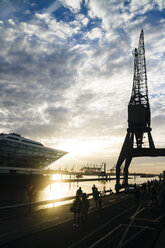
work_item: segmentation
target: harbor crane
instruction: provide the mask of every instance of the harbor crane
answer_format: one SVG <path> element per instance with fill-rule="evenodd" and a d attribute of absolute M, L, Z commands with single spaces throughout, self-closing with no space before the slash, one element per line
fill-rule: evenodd
<path fill-rule="evenodd" d="M 116 166 L 116 192 L 119 192 L 120 188 L 128 186 L 128 169 L 133 157 L 139 157 L 148 156 L 152 157 L 159 156 L 165 156 L 165 148 L 157 149 L 156 150 L 151 133 L 151 116 L 148 95 L 147 77 L 146 68 L 145 50 L 144 41 L 144 33 L 141 29 L 138 48 L 135 48 L 133 52 L 134 62 L 134 67 L 133 86 L 130 100 L 128 106 L 128 126 L 126 136 L 120 153 L 118 159 Z M 120 184 L 120 167 L 124 162 L 124 179 L 122 187 Z M 144 133 L 147 133 L 147 147 L 145 147 L 143 141 L 144 137 Z"/>

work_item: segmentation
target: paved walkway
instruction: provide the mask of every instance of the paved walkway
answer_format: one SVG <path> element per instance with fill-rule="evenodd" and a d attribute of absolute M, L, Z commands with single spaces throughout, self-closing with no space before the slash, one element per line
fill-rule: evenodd
<path fill-rule="evenodd" d="M 43 210 L 20 216 L 16 216 L 9 219 L 0 218 L 0 245 L 3 247 L 30 247 L 25 245 L 29 243 L 31 248 L 41 247 L 41 243 L 38 247 L 35 243 L 35 240 L 39 240 L 43 238 L 46 232 L 49 242 L 56 242 L 57 238 L 60 241 L 61 245 L 56 247 L 107 247 L 109 246 L 117 248 L 116 242 L 121 245 L 117 247 L 132 247 L 127 245 L 134 241 L 141 236 L 146 239 L 152 235 L 152 238 L 150 243 L 150 247 L 159 248 L 165 248 L 165 231 L 164 227 L 165 215 L 164 209 L 152 206 L 149 195 L 147 194 L 142 198 L 143 204 L 135 204 L 134 195 L 122 193 L 119 194 L 115 194 L 109 195 L 103 198 L 103 208 L 101 212 L 96 211 L 95 205 L 93 199 L 90 200 L 90 207 L 88 217 L 88 226 L 84 233 L 80 230 L 73 230 L 73 215 L 70 211 L 70 204 Z M 64 229 L 67 233 L 65 242 L 61 236 L 62 235 Z M 84 246 L 84 241 L 93 245 Z M 54 229 L 53 236 L 49 235 Z M 133 247 L 136 247 L 136 241 Z"/>
<path fill-rule="evenodd" d="M 3 216 L 1 216 L 0 223 L 0 245 L 4 244 L 8 242 L 28 235 L 32 233 L 47 229 L 66 222 L 72 220 L 73 220 L 73 214 L 74 213 L 70 212 L 70 208 L 71 204 L 65 204 L 67 205 L 63 205 L 52 208 L 48 208 L 43 210 L 37 211 L 33 211 L 33 208 L 30 214 L 28 208 L 27 209 L 27 213 L 22 216 L 18 216 L 17 214 L 11 218 L 7 219 L 6 217 L 4 220 Z M 119 195 L 113 194 L 110 195 L 103 198 L 103 203 L 104 207 L 105 207 L 112 203 L 117 199 L 118 201 L 124 197 L 126 197 L 122 194 Z M 95 210 L 95 204 L 93 199 L 89 199 L 90 203 L 89 213 Z"/>

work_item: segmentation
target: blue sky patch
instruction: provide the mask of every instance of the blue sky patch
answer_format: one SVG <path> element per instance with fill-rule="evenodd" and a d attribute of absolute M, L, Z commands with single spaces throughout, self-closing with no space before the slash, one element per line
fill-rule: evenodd
<path fill-rule="evenodd" d="M 53 14 L 57 21 L 59 21 L 70 22 L 75 20 L 75 14 L 68 8 L 63 7 L 65 6 L 61 6 L 61 7 L 57 9 L 57 10 L 53 12 Z"/>

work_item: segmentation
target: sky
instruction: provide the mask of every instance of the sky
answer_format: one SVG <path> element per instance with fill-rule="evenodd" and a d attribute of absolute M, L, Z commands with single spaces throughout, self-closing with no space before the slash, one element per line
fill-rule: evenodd
<path fill-rule="evenodd" d="M 132 50 L 137 47 L 141 28 L 144 32 L 149 98 L 151 113 L 151 120 L 152 134 L 156 148 L 165 148 L 165 32 L 165 0 L 159 0 L 52 0 L 0 0 L 0 132 L 6 133 L 11 132 L 18 133 L 25 137 L 39 141 L 46 146 L 67 151 L 69 153 L 53 164 L 51 168 L 74 168 L 78 170 L 82 165 L 91 164 L 100 165 L 106 161 L 107 169 L 111 168 L 116 164 L 126 133 L 127 125 L 127 107 L 131 95 L 133 80 L 133 61 Z M 165 168 L 165 157 L 155 158 L 135 158 L 130 165 L 130 172 L 161 173 Z"/>

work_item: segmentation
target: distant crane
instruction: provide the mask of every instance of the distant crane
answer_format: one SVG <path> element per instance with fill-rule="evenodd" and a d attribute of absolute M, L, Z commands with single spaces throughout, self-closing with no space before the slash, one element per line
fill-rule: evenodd
<path fill-rule="evenodd" d="M 116 172 L 116 164 L 109 170 L 110 174 L 115 174 Z M 124 169 L 124 165 L 123 163 L 120 167 L 120 174 L 122 174 Z"/>
<path fill-rule="evenodd" d="M 143 30 L 141 30 L 138 48 L 135 48 L 133 52 L 134 62 L 134 68 L 133 85 L 131 97 L 128 106 L 128 127 L 126 136 L 116 165 L 116 193 L 121 189 L 120 180 L 120 168 L 124 161 L 125 162 L 124 167 L 124 180 L 123 185 L 124 187 L 128 185 L 128 169 L 130 164 L 133 157 L 148 156 L 165 156 L 165 149 L 156 149 L 152 138 L 151 134 L 150 109 L 148 95 L 147 79 L 146 66 L 145 52 L 144 41 L 144 35 Z M 143 141 L 144 133 L 148 133 L 148 147 L 144 149 Z"/>
<path fill-rule="evenodd" d="M 99 165 L 92 164 L 91 162 L 91 164 L 87 163 L 87 166 L 82 166 L 80 170 L 81 171 L 87 174 L 100 174 L 100 173 L 104 174 L 102 173 L 106 174 L 106 164 L 107 163 L 103 162 L 102 163 L 99 167 Z"/>

